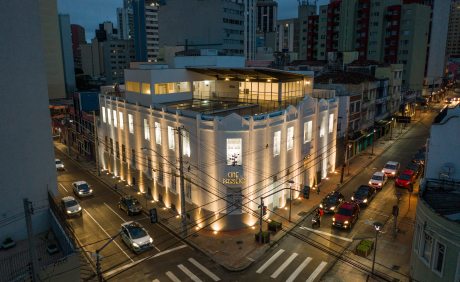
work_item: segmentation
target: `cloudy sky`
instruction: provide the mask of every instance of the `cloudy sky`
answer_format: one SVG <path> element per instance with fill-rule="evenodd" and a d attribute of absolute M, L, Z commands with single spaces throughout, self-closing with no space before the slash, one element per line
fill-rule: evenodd
<path fill-rule="evenodd" d="M 99 23 L 106 21 L 112 21 L 116 26 L 116 8 L 123 6 L 123 0 L 57 0 L 59 13 L 69 14 L 71 23 L 81 25 L 85 28 L 87 40 L 94 37 L 94 30 L 97 29 Z M 278 16 L 279 19 L 292 18 L 297 16 L 297 0 L 277 0 L 279 9 Z M 328 0 L 317 0 L 318 4 L 323 4 L 328 3 Z M 312 2 L 315 0 L 309 0 Z"/>

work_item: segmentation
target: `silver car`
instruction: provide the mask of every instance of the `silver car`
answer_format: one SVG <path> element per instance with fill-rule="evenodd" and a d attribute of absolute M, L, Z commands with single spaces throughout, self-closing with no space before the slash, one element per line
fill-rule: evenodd
<path fill-rule="evenodd" d="M 78 197 L 82 197 L 91 196 L 93 193 L 93 191 L 88 183 L 84 181 L 79 181 L 72 183 L 73 190 L 76 196 L 77 195 Z"/>
<path fill-rule="evenodd" d="M 131 249 L 136 253 L 140 253 L 141 252 L 149 249 L 153 247 L 153 240 L 151 236 L 147 232 L 139 223 L 132 221 L 122 223 L 121 228 L 121 237 L 124 243 Z"/>
<path fill-rule="evenodd" d="M 75 216 L 81 216 L 82 212 L 82 209 L 80 205 L 77 200 L 74 197 L 68 196 L 61 198 L 61 202 L 62 208 L 65 213 L 68 217 Z"/>

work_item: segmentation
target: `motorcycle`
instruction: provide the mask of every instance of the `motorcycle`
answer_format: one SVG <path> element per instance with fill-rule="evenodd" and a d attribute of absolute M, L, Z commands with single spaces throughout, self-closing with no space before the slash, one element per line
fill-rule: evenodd
<path fill-rule="evenodd" d="M 319 213 L 315 213 L 312 218 L 312 228 L 319 228 L 320 226 L 320 224 L 321 220 L 320 215 Z"/>

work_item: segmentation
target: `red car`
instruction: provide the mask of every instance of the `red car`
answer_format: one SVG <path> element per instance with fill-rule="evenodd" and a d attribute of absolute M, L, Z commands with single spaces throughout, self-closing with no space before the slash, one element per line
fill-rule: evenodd
<path fill-rule="evenodd" d="M 395 183 L 395 184 L 397 187 L 408 188 L 412 187 L 415 182 L 417 176 L 415 172 L 412 170 L 406 169 L 396 178 Z"/>
<path fill-rule="evenodd" d="M 337 210 L 332 219 L 332 225 L 336 227 L 347 229 L 352 227 L 357 220 L 359 215 L 360 209 L 359 205 L 357 203 L 353 202 L 342 202 L 337 208 Z"/>

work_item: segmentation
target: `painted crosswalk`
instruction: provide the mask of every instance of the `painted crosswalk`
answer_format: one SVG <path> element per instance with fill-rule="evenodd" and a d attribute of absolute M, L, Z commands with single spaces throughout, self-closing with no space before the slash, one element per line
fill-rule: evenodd
<path fill-rule="evenodd" d="M 327 262 L 321 261 L 315 262 L 312 257 L 308 257 L 300 255 L 297 253 L 289 253 L 282 249 L 280 249 L 266 260 L 256 271 L 257 274 L 266 275 L 273 279 L 280 281 L 286 279 L 285 282 L 303 281 L 312 282 L 318 279 L 318 278 L 327 265 Z"/>
<path fill-rule="evenodd" d="M 168 281 L 178 282 L 185 281 L 193 281 L 195 282 L 210 281 L 209 278 L 216 282 L 221 280 L 217 275 L 193 258 L 188 258 L 188 260 L 182 263 L 177 265 L 177 268 L 167 271 L 164 273 L 168 279 Z M 155 278 L 151 281 L 161 281 L 157 278 Z"/>

